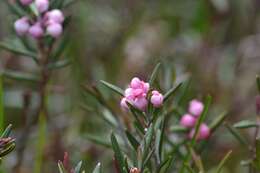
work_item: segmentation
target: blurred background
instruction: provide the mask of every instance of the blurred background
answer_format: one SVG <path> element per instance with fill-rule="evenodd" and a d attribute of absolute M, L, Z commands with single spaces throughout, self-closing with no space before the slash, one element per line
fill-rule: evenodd
<path fill-rule="evenodd" d="M 68 151 L 70 159 L 73 164 L 82 159 L 87 172 L 91 171 L 98 161 L 101 161 L 106 172 L 113 172 L 112 162 L 112 152 L 87 140 L 86 134 L 97 134 L 109 140 L 110 127 L 105 124 L 96 111 L 90 111 L 98 107 L 98 103 L 81 89 L 83 85 L 96 85 L 102 89 L 99 85 L 99 80 L 105 80 L 124 88 L 133 76 L 137 76 L 146 80 L 157 62 L 161 61 L 166 70 L 168 76 L 166 79 L 178 80 L 190 77 L 191 83 L 187 98 L 201 98 L 210 93 L 213 97 L 213 104 L 211 108 L 209 117 L 213 118 L 219 113 L 225 110 L 229 111 L 228 122 L 233 123 L 244 118 L 252 119 L 255 115 L 255 99 L 256 93 L 255 76 L 260 73 L 260 0 L 142 0 L 76 0 L 78 1 L 64 12 L 68 15 L 72 15 L 71 22 L 65 34 L 67 40 L 66 51 L 63 56 L 71 59 L 73 64 L 53 73 L 48 89 L 49 95 L 49 110 L 47 138 L 45 142 L 43 153 L 42 172 L 58 172 L 56 164 L 58 160 L 63 158 L 64 151 Z M 23 107 L 27 94 L 32 98 L 32 104 L 28 109 L 33 110 L 38 99 L 30 82 L 16 81 L 4 78 L 5 106 L 5 113 L 6 125 L 11 122 L 14 127 L 13 136 L 17 138 L 17 149 L 3 161 L 2 172 L 13 172 L 21 150 L 24 150 L 24 154 L 21 165 L 21 172 L 32 173 L 37 150 L 37 126 L 29 134 L 29 140 L 24 149 L 19 148 L 19 144 L 24 143 L 20 133 L 24 127 Z M 245 150 L 227 133 L 225 128 L 220 128 L 210 141 L 210 148 L 202 155 L 209 168 L 217 163 L 229 149 L 233 148 L 233 161 L 229 162 L 229 168 L 226 172 L 246 172 L 239 164 L 241 158 L 245 158 Z M 8 69 L 30 73 L 37 73 L 37 66 L 29 59 L 25 57 L 18 57 L 1 49 L 0 54 L 0 67 L 1 71 Z M 15 19 L 7 9 L 4 3 L 0 2 L 0 41 L 15 36 L 11 25 Z M 102 91 L 118 110 L 119 98 L 112 96 L 109 91 Z M 241 131 L 250 140 L 251 131 Z M 167 80 L 166 84 L 171 85 L 171 81 Z"/>

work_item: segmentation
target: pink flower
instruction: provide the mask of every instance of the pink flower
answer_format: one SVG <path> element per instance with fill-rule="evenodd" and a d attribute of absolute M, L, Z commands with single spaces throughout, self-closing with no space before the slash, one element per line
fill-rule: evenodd
<path fill-rule="evenodd" d="M 20 0 L 21 4 L 24 5 L 29 5 L 34 1 L 32 0 Z"/>
<path fill-rule="evenodd" d="M 17 34 L 21 36 L 26 34 L 28 31 L 30 27 L 29 20 L 27 17 L 22 17 L 22 18 L 15 21 L 14 26 L 15 29 Z"/>
<path fill-rule="evenodd" d="M 195 126 L 196 122 L 196 118 L 189 114 L 184 114 L 186 115 L 183 115 L 180 121 L 180 124 L 185 127 L 187 128 L 191 128 Z"/>
<path fill-rule="evenodd" d="M 203 111 L 204 107 L 203 103 L 195 99 L 191 101 L 190 100 L 189 107 L 189 113 L 195 116 L 196 117 L 200 116 Z"/>
<path fill-rule="evenodd" d="M 133 105 L 137 108 L 143 111 L 145 111 L 148 104 L 148 102 L 146 98 L 144 97 L 140 97 L 142 98 L 137 98 L 133 101 Z"/>
<path fill-rule="evenodd" d="M 49 0 L 35 0 L 35 4 L 37 9 L 40 13 L 42 13 L 48 10 L 49 6 Z"/>
<path fill-rule="evenodd" d="M 150 87 L 149 84 L 150 83 L 145 83 L 145 82 L 140 80 L 139 78 L 135 77 L 131 80 L 130 87 L 130 88 L 135 89 L 142 89 L 144 93 L 147 93 L 148 92 Z"/>
<path fill-rule="evenodd" d="M 63 28 L 61 24 L 55 23 L 51 23 L 51 24 L 47 26 L 47 33 L 52 36 L 52 37 L 57 38 L 62 34 L 63 30 Z"/>
<path fill-rule="evenodd" d="M 61 10 L 57 9 L 53 9 L 55 10 L 52 10 L 46 13 L 46 15 L 47 19 L 54 22 L 55 23 L 59 23 L 61 24 L 64 20 L 64 16 Z"/>
<path fill-rule="evenodd" d="M 210 135 L 210 130 L 208 126 L 204 123 L 202 123 L 199 128 L 198 135 L 197 139 L 199 140 L 203 140 L 208 138 Z M 195 133 L 195 129 L 194 128 L 190 131 L 189 136 L 189 138 L 192 139 Z"/>
<path fill-rule="evenodd" d="M 129 108 L 127 104 L 127 99 L 125 97 L 121 99 L 120 105 L 122 109 L 122 110 L 127 111 Z"/>
<path fill-rule="evenodd" d="M 31 36 L 35 38 L 39 38 L 43 36 L 44 35 L 44 31 L 40 23 L 38 23 L 34 24 L 34 25 L 30 27 L 29 31 L 28 31 Z"/>
<path fill-rule="evenodd" d="M 163 102 L 163 95 L 157 91 L 155 89 L 153 92 L 152 90 L 151 103 L 152 103 L 154 107 L 158 108 L 158 107 L 162 106 Z"/>

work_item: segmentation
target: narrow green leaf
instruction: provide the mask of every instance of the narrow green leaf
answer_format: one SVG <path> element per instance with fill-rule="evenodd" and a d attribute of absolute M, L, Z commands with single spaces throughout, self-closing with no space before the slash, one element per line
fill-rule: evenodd
<path fill-rule="evenodd" d="M 242 137 L 240 133 L 234 128 L 228 124 L 225 124 L 225 126 L 229 131 L 240 143 L 241 144 L 247 147 L 248 147 L 248 142 L 244 139 L 246 138 Z"/>
<path fill-rule="evenodd" d="M 93 172 L 94 173 L 101 173 L 101 165 L 102 164 L 98 163 L 95 168 Z"/>
<path fill-rule="evenodd" d="M 149 80 L 149 83 L 152 87 L 153 85 L 153 84 L 159 72 L 159 71 L 161 64 L 162 63 L 158 63 L 153 70 L 152 74 Z"/>
<path fill-rule="evenodd" d="M 233 125 L 233 127 L 240 129 L 248 128 L 260 126 L 259 125 L 257 122 L 249 120 L 243 120 L 239 122 L 238 122 Z"/>
<path fill-rule="evenodd" d="M 66 169 L 64 167 L 62 162 L 60 161 L 58 161 L 58 165 L 59 171 L 61 173 L 67 173 Z"/>
<path fill-rule="evenodd" d="M 80 161 L 74 169 L 74 173 L 80 173 L 82 165 L 82 161 Z"/>
<path fill-rule="evenodd" d="M 118 163 L 119 168 L 121 173 L 125 173 L 126 169 L 125 171 L 124 158 L 124 157 L 122 152 L 120 148 L 116 138 L 114 134 L 112 132 L 111 137 L 111 142 L 113 150 L 114 150 L 115 158 Z"/>
<path fill-rule="evenodd" d="M 173 159 L 172 155 L 171 157 L 170 155 L 160 166 L 158 173 L 166 173 L 170 167 L 172 163 Z"/>
<path fill-rule="evenodd" d="M 159 129 L 158 128 L 156 132 L 155 143 L 155 152 L 156 158 L 159 163 L 161 162 L 161 153 L 162 139 L 162 135 L 163 137 L 162 133 L 163 134 L 161 130 Z"/>
<path fill-rule="evenodd" d="M 71 63 L 70 59 L 63 59 L 65 60 L 61 60 L 54 63 L 48 64 L 48 69 L 55 70 L 53 69 L 58 69 L 69 66 Z"/>
<path fill-rule="evenodd" d="M 111 144 L 110 146 L 109 142 L 105 141 L 103 137 L 100 137 L 96 135 L 87 134 L 86 136 L 85 134 L 86 139 L 87 139 L 92 142 L 96 144 L 100 145 L 107 148 L 111 148 Z"/>
<path fill-rule="evenodd" d="M 102 81 L 101 79 L 101 83 L 108 88 L 118 94 L 124 97 L 124 91 L 120 88 L 105 81 Z"/>
<path fill-rule="evenodd" d="M 9 124 L 2 134 L 1 137 L 1 138 L 5 138 L 9 137 L 10 133 L 11 133 L 12 125 L 13 124 Z"/>
<path fill-rule="evenodd" d="M 0 132 L 2 133 L 4 129 L 4 99 L 3 101 L 4 97 L 3 84 L 3 77 L 4 76 L 0 75 Z"/>
<path fill-rule="evenodd" d="M 218 117 L 213 120 L 213 121 L 209 126 L 210 130 L 211 128 L 211 133 L 215 131 L 223 122 L 227 116 L 228 115 L 227 112 L 223 112 L 223 113 L 218 116 Z"/>
<path fill-rule="evenodd" d="M 13 141 L 12 143 L 2 150 L 0 152 L 0 158 L 5 156 L 14 150 L 16 145 Z"/>
<path fill-rule="evenodd" d="M 129 142 L 133 148 L 137 151 L 138 148 L 140 144 L 139 143 L 135 137 L 127 130 L 125 132 Z"/>
<path fill-rule="evenodd" d="M 39 80 L 39 78 L 38 77 L 31 74 L 26 73 L 22 72 L 18 72 L 9 70 L 7 70 L 3 72 L 3 76 L 7 78 L 9 78 L 15 80 L 21 81 L 34 82 L 38 82 Z"/>
<path fill-rule="evenodd" d="M 229 151 L 221 161 L 217 168 L 216 173 L 221 173 L 221 171 L 223 168 L 225 163 L 226 163 L 230 156 L 232 152 L 233 151 Z"/>
<path fill-rule="evenodd" d="M 164 102 L 166 102 L 170 97 L 176 93 L 178 89 L 182 86 L 182 83 L 179 84 L 175 87 L 171 88 L 166 94 L 165 92 L 164 98 Z"/>
<path fill-rule="evenodd" d="M 16 41 L 10 42 L 12 41 L 8 41 L 4 42 L 0 42 L 0 48 L 4 49 L 11 52 L 15 54 L 26 56 L 31 58 L 36 62 L 38 63 L 37 54 L 35 54 L 35 53 L 28 50 L 22 46 L 21 45 L 21 44 Z"/>
<path fill-rule="evenodd" d="M 185 133 L 189 131 L 189 129 L 180 125 L 174 125 L 170 127 L 170 131 L 173 132 L 180 133 L 178 132 L 182 133 Z"/>
<path fill-rule="evenodd" d="M 44 147 L 46 139 L 47 131 L 46 117 L 44 113 L 42 112 L 41 111 L 39 118 L 39 123 L 38 136 L 36 148 L 37 148 L 36 152 L 36 156 L 34 166 L 34 173 L 41 173 L 43 160 L 43 155 Z"/>

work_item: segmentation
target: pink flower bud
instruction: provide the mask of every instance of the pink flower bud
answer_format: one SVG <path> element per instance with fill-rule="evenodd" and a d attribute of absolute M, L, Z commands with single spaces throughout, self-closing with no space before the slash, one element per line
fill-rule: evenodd
<path fill-rule="evenodd" d="M 44 35 L 44 31 L 40 24 L 41 23 L 38 23 L 34 24 L 34 25 L 30 27 L 29 32 L 30 35 L 34 38 L 39 38 L 43 36 Z"/>
<path fill-rule="evenodd" d="M 196 117 L 195 119 L 192 115 L 188 114 L 184 114 L 186 115 L 183 115 L 180 121 L 180 124 L 185 127 L 187 128 L 191 128 L 195 126 L 196 122 Z"/>
<path fill-rule="evenodd" d="M 136 77 L 134 77 L 131 81 L 130 86 L 131 88 L 136 89 L 141 88 L 142 87 L 142 83 L 140 79 Z"/>
<path fill-rule="evenodd" d="M 34 1 L 32 0 L 20 0 L 20 3 L 23 5 L 29 5 Z"/>
<path fill-rule="evenodd" d="M 127 111 L 129 109 L 127 103 L 127 99 L 126 98 L 122 98 L 120 104 L 120 105 L 122 109 L 122 110 Z"/>
<path fill-rule="evenodd" d="M 48 10 L 49 6 L 49 0 L 35 0 L 35 4 L 37 9 L 40 13 L 42 13 Z"/>
<path fill-rule="evenodd" d="M 61 10 L 55 9 L 53 10 L 52 10 L 46 13 L 46 15 L 48 19 L 49 20 L 50 20 L 56 23 L 62 23 L 64 20 L 64 16 Z"/>
<path fill-rule="evenodd" d="M 137 108 L 143 111 L 145 111 L 147 107 L 148 103 L 147 99 L 144 97 L 140 97 L 142 98 L 138 98 L 134 100 L 133 105 Z"/>
<path fill-rule="evenodd" d="M 210 130 L 208 126 L 204 123 L 202 123 L 199 128 L 198 135 L 197 139 L 199 140 L 203 140 L 208 138 L 210 135 Z M 195 129 L 194 128 L 190 131 L 189 136 L 189 138 L 192 139 L 195 133 Z"/>
<path fill-rule="evenodd" d="M 52 36 L 52 37 L 57 38 L 62 34 L 63 30 L 63 28 L 61 24 L 55 23 L 53 23 L 47 26 L 47 33 Z"/>
<path fill-rule="evenodd" d="M 14 27 L 18 35 L 25 35 L 28 31 L 30 27 L 30 26 L 28 18 L 24 17 L 23 18 L 16 20 L 14 24 Z"/>
<path fill-rule="evenodd" d="M 130 173 L 140 173 L 141 172 L 138 168 L 134 167 L 130 169 Z"/>
<path fill-rule="evenodd" d="M 154 107 L 158 108 L 159 107 L 163 104 L 163 95 L 157 91 L 155 89 L 153 92 L 152 90 L 151 103 L 152 103 Z"/>
<path fill-rule="evenodd" d="M 189 107 L 189 113 L 197 117 L 200 116 L 203 111 L 204 107 L 203 103 L 195 99 L 191 101 L 190 100 Z"/>

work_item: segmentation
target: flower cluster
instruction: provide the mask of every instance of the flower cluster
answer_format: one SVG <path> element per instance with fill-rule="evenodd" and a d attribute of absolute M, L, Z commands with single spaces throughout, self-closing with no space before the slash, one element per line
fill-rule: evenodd
<path fill-rule="evenodd" d="M 189 112 L 183 115 L 180 121 L 180 124 L 185 127 L 191 129 L 189 135 L 190 140 L 194 135 L 195 131 L 195 126 L 198 118 L 201 114 L 203 111 L 204 107 L 203 103 L 195 99 L 191 101 L 190 100 L 188 111 Z M 210 135 L 210 130 L 208 126 L 204 123 L 202 123 L 199 128 L 198 135 L 197 139 L 198 138 L 200 140 L 207 139 Z"/>
<path fill-rule="evenodd" d="M 49 10 L 49 0 L 20 0 L 21 4 L 25 6 L 33 5 L 35 6 L 37 11 L 34 17 L 25 16 L 15 21 L 14 26 L 15 29 L 17 34 L 21 36 L 28 34 L 32 37 L 37 39 L 42 37 L 46 34 L 51 36 L 55 38 L 59 37 L 62 34 L 63 30 L 64 15 L 63 14 L 59 9 L 55 9 Z"/>
<path fill-rule="evenodd" d="M 129 107 L 128 106 L 127 102 L 128 102 L 140 110 L 145 111 L 147 108 L 149 100 L 148 95 L 149 90 L 150 92 L 150 84 L 139 79 L 139 78 L 136 77 L 132 79 L 130 84 L 128 88 L 125 91 L 125 97 L 123 98 L 122 99 L 120 104 L 123 109 L 124 110 L 128 110 Z M 159 107 L 163 104 L 163 95 L 159 92 L 157 90 L 153 90 L 151 93 L 150 101 L 154 107 L 158 108 Z"/>

